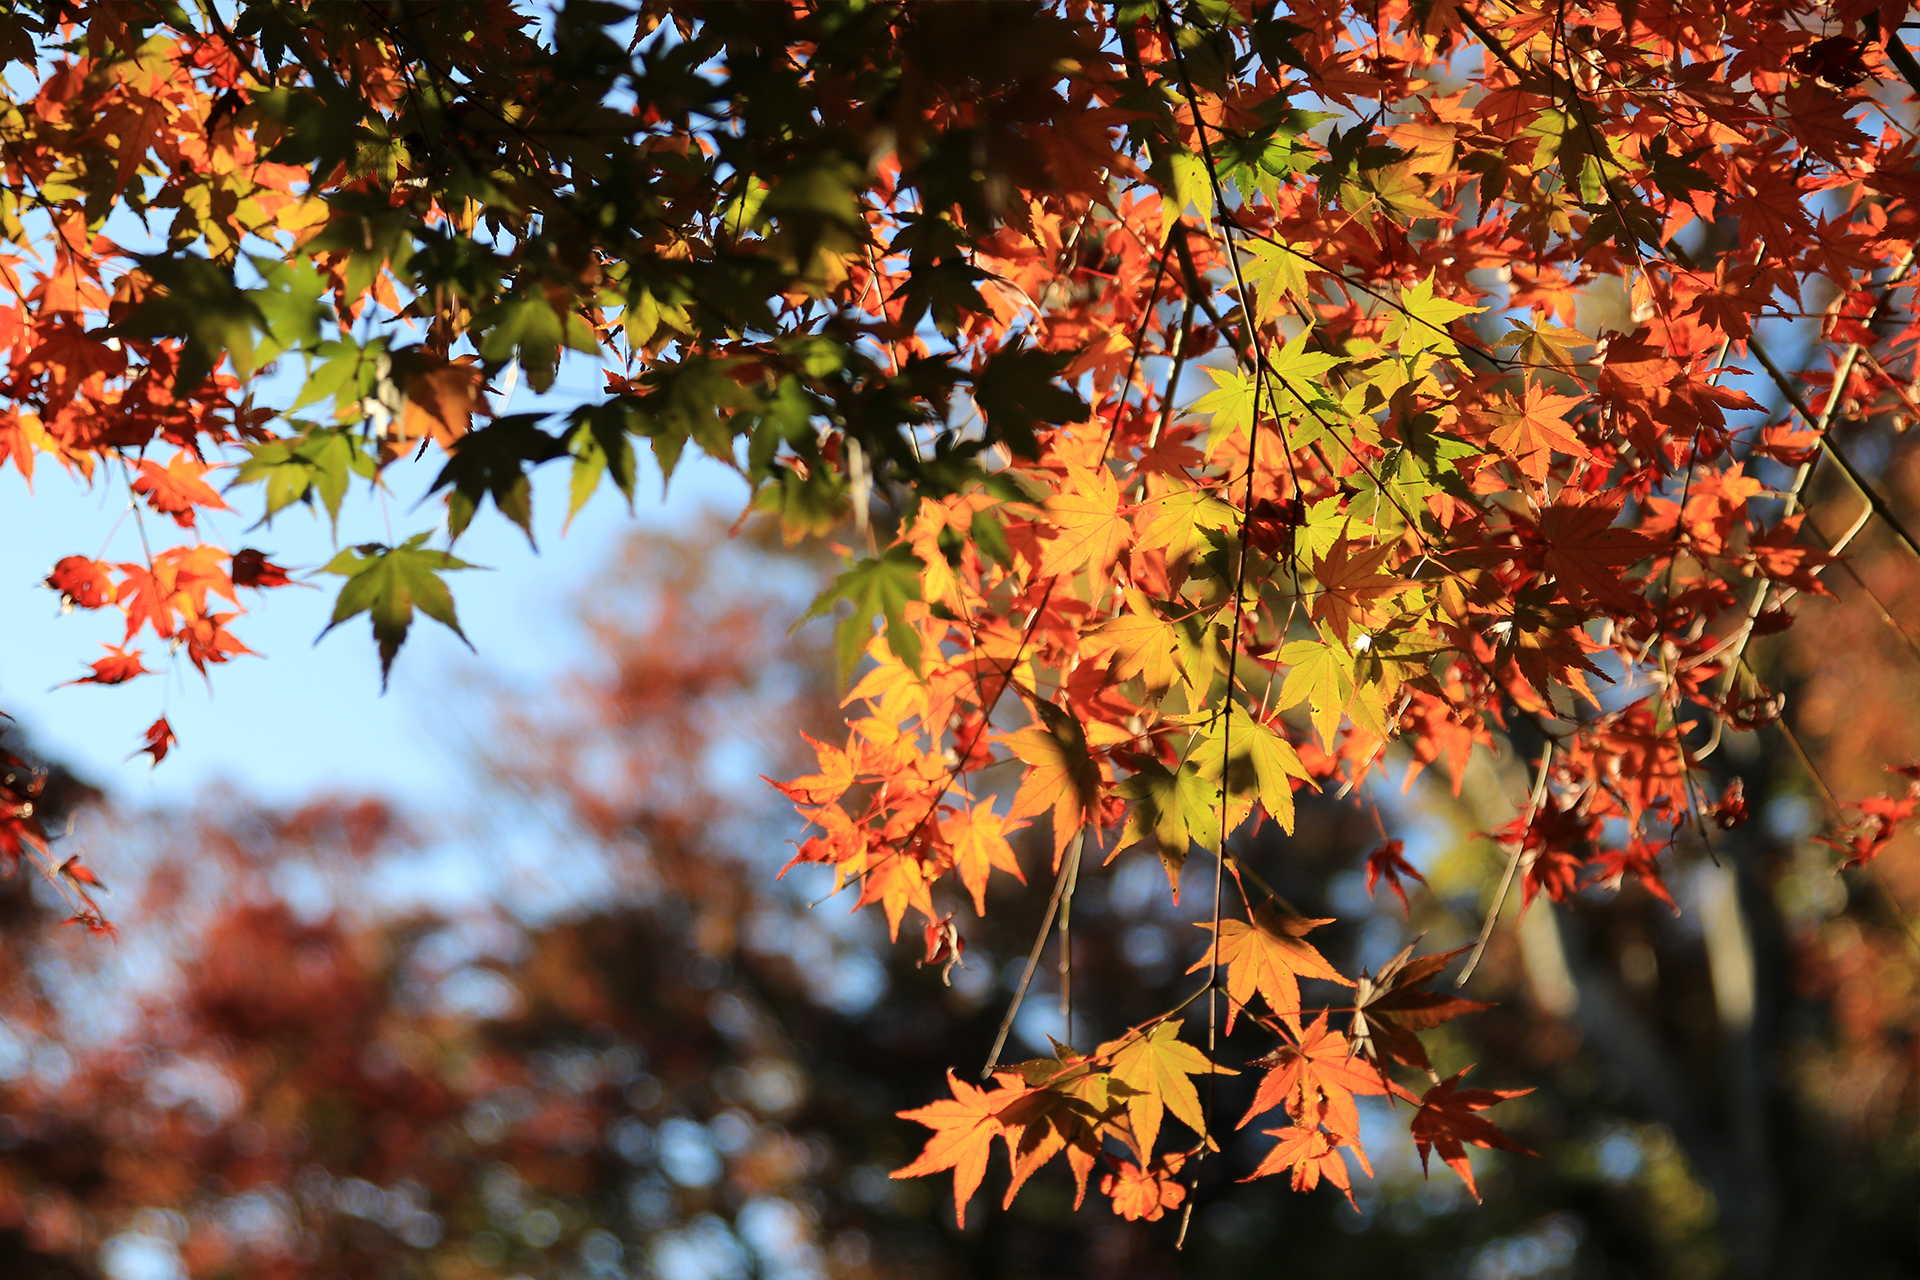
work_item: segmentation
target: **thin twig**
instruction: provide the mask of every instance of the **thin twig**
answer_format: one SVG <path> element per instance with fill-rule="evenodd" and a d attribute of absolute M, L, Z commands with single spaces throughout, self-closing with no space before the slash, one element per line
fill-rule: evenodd
<path fill-rule="evenodd" d="M 1077 869 L 1085 834 L 1085 826 L 1074 836 L 1071 850 L 1058 875 L 1042 922 L 1030 953 L 1022 980 L 1000 1025 L 993 1046 L 979 1077 L 984 1081 L 991 1078 L 1011 1028 L 1031 983 L 1070 878 Z"/>
<path fill-rule="evenodd" d="M 1509 892 L 1524 852 L 1531 825 L 1544 799 L 1554 751 L 1554 739 L 1548 738 L 1542 752 L 1538 773 L 1528 803 L 1521 829 L 1508 858 L 1502 878 L 1475 945 L 1456 981 L 1456 985 L 1463 987 L 1472 976 L 1483 955 Z"/>
<path fill-rule="evenodd" d="M 1060 957 L 1058 963 L 1061 1005 L 1064 1029 L 1062 1038 L 1070 1044 L 1073 1038 L 1071 912 L 1081 859 L 1081 847 L 1077 842 L 1065 869 L 1067 873 L 1065 888 L 1060 901 Z"/>

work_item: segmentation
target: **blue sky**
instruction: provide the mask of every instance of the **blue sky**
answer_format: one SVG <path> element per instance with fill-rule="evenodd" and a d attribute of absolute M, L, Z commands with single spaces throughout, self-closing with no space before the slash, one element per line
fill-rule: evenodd
<path fill-rule="evenodd" d="M 687 459 L 664 502 L 658 471 L 643 471 L 635 517 L 609 485 L 560 536 L 567 498 L 564 460 L 535 473 L 536 555 L 516 528 L 486 508 L 456 548 L 460 557 L 493 570 L 450 575 L 461 622 L 477 654 L 436 623 L 419 617 L 394 667 L 389 693 L 381 697 L 377 656 L 364 615 L 315 643 L 330 614 L 340 579 L 322 574 L 316 588 L 240 593 L 250 612 L 233 629 L 260 657 L 241 657 L 212 672 L 211 686 L 181 658 L 172 673 L 116 687 L 53 687 L 80 675 L 124 629 L 118 610 L 60 614 L 59 598 L 41 580 L 56 560 L 69 553 L 139 560 L 139 536 L 121 485 L 99 482 L 91 490 L 42 456 L 31 493 L 9 464 L 0 478 L 0 612 L 7 639 L 0 647 L 0 707 L 25 726 L 40 749 L 131 804 L 187 800 L 217 778 L 269 800 L 291 800 L 321 788 L 369 789 L 418 804 L 457 762 L 459 747 L 435 735 L 442 708 L 482 671 L 532 683 L 583 655 L 570 603 L 588 584 L 619 538 L 636 529 L 668 529 L 707 506 L 734 516 L 747 498 L 744 480 L 709 459 Z M 230 549 L 256 545 L 287 566 L 318 567 L 334 554 L 326 523 L 297 506 L 282 512 L 271 527 L 247 532 L 260 490 L 242 489 L 230 496 L 240 514 L 203 514 L 207 537 Z M 396 466 L 387 513 L 397 538 L 441 524 L 437 498 L 408 513 L 438 465 Z M 388 539 L 379 506 L 358 489 L 341 512 L 340 544 Z M 154 769 L 143 755 L 128 761 L 145 727 L 164 712 L 181 739 L 175 753 Z M 157 543 L 180 531 L 148 511 L 147 527 Z M 139 642 L 150 668 L 166 659 L 149 635 Z"/>

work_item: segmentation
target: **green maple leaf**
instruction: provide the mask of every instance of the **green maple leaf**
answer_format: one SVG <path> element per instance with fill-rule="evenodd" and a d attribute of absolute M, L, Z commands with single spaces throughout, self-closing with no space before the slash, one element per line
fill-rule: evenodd
<path fill-rule="evenodd" d="M 597 488 L 603 476 L 610 475 L 632 510 L 637 460 L 628 432 L 635 419 L 632 404 L 621 400 L 577 408 L 569 417 L 574 427 L 567 437 L 565 447 L 574 460 L 570 481 L 568 525 Z"/>
<path fill-rule="evenodd" d="M 994 353 L 973 377 L 973 395 L 987 422 L 989 441 L 1002 440 L 1018 455 L 1036 459 L 1040 450 L 1034 431 L 1035 424 L 1060 424 L 1084 421 L 1091 409 L 1084 400 L 1055 380 L 1072 360 L 1071 352 L 1053 352 L 1021 346 L 1017 342 Z"/>
<path fill-rule="evenodd" d="M 1225 778 L 1229 796 L 1240 802 L 1229 815 L 1230 825 L 1237 826 L 1256 797 L 1270 816 L 1290 835 L 1294 827 L 1293 778 L 1313 783 L 1292 745 L 1270 727 L 1253 720 L 1237 703 L 1230 703 L 1226 716 L 1212 715 L 1206 719 L 1186 759 L 1213 788 L 1217 800 L 1219 782 Z"/>
<path fill-rule="evenodd" d="M 1239 519 L 1235 508 L 1209 494 L 1205 489 L 1195 487 L 1170 491 L 1151 500 L 1143 509 L 1144 522 L 1136 546 L 1142 550 L 1164 549 L 1169 566 L 1183 565 L 1212 548 L 1216 540 L 1209 535 L 1233 528 Z"/>
<path fill-rule="evenodd" d="M 113 332 L 134 336 L 153 337 L 177 335 L 183 338 L 175 381 L 181 389 L 197 388 L 212 372 L 223 353 L 227 356 L 235 373 L 243 379 L 251 376 L 256 366 L 255 331 L 266 331 L 270 325 L 254 294 L 238 289 L 231 268 L 196 255 L 141 257 L 139 266 L 159 288 L 130 307 Z"/>
<path fill-rule="evenodd" d="M 326 428 L 292 419 L 289 424 L 306 429 L 299 435 L 249 446 L 249 456 L 238 468 L 232 485 L 265 484 L 266 509 L 261 523 L 269 522 L 274 514 L 297 500 L 310 504 L 317 495 L 337 528 L 338 514 L 352 475 L 372 480 L 378 469 L 374 458 L 362 447 L 358 434 L 347 428 Z"/>
<path fill-rule="evenodd" d="M 836 625 L 836 655 L 841 685 L 845 685 L 872 635 L 872 620 L 878 614 L 886 618 L 888 646 L 907 668 L 918 674 L 922 655 L 921 639 L 905 619 L 903 608 L 905 602 L 922 600 L 921 575 L 925 565 L 908 545 L 893 546 L 878 558 L 862 560 L 836 578 L 795 625 L 826 614 L 842 598 L 852 603 L 854 609 Z"/>
<path fill-rule="evenodd" d="M 1290 309 L 1286 303 L 1289 298 L 1305 299 L 1307 295 L 1307 272 L 1310 266 L 1306 258 L 1285 245 L 1256 240 L 1246 251 L 1247 259 L 1243 266 L 1243 277 L 1257 292 L 1257 320 L 1263 323 Z"/>
<path fill-rule="evenodd" d="M 520 526 L 532 544 L 530 482 L 525 468 L 566 454 L 569 446 L 535 426 L 541 414 L 518 414 L 502 418 L 480 430 L 471 432 L 453 443 L 453 453 L 428 491 L 429 495 L 450 486 L 448 524 L 451 537 L 458 538 L 470 524 L 480 502 L 490 494 L 500 512 Z"/>
<path fill-rule="evenodd" d="M 1210 456 L 1221 441 L 1233 434 L 1252 431 L 1256 410 L 1256 380 L 1237 367 L 1225 369 L 1206 367 L 1205 372 L 1215 381 L 1215 389 L 1202 396 L 1191 408 L 1193 413 L 1213 415 L 1208 438 L 1207 451 Z"/>
<path fill-rule="evenodd" d="M 1205 157 L 1195 152 L 1179 150 L 1166 157 L 1166 178 L 1162 187 L 1162 240 L 1166 237 L 1188 208 L 1192 207 L 1199 213 L 1203 224 L 1210 221 L 1214 212 L 1214 195 Z"/>
<path fill-rule="evenodd" d="M 1134 802 L 1114 850 L 1115 854 L 1152 834 L 1156 839 L 1159 854 L 1177 896 L 1179 875 L 1192 843 L 1197 841 L 1207 848 L 1218 848 L 1220 835 L 1217 787 L 1205 779 L 1191 762 L 1171 771 L 1151 761 L 1117 788 L 1116 794 Z"/>
<path fill-rule="evenodd" d="M 372 542 L 341 551 L 322 571 L 346 577 L 329 623 L 320 636 L 360 613 L 369 613 L 380 654 L 383 693 L 393 660 L 409 631 L 416 606 L 467 642 L 457 618 L 451 593 L 439 575 L 450 571 L 479 568 L 444 551 L 426 549 L 424 545 L 430 534 L 419 533 L 397 547 Z"/>
<path fill-rule="evenodd" d="M 1290 641 L 1281 651 L 1280 660 L 1288 669 L 1277 706 L 1283 711 L 1304 701 L 1309 704 L 1311 720 L 1325 747 L 1331 751 L 1340 721 L 1353 694 L 1352 661 L 1344 647 L 1321 639 Z"/>
<path fill-rule="evenodd" d="M 1401 307 L 1390 318 L 1383 336 L 1384 342 L 1395 343 L 1403 356 L 1430 350 L 1441 356 L 1457 356 L 1460 350 L 1447 329 L 1451 322 L 1463 316 L 1480 312 L 1486 309 L 1457 303 L 1433 295 L 1434 273 L 1430 272 L 1428 277 L 1402 294 Z"/>

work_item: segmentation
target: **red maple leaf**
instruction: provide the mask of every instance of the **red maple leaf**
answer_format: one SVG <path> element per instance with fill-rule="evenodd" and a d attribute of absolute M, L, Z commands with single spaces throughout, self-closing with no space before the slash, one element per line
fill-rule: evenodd
<path fill-rule="evenodd" d="M 100 608 L 114 601 L 115 591 L 110 575 L 111 565 L 83 556 L 74 555 L 62 558 L 45 579 L 46 585 L 62 594 L 64 606 L 91 609 Z"/>
<path fill-rule="evenodd" d="M 1458 1088 L 1470 1067 L 1429 1089 L 1409 1127 L 1425 1170 L 1430 1151 L 1437 1150 L 1445 1163 L 1459 1175 L 1477 1201 L 1479 1195 L 1463 1145 L 1506 1149 L 1528 1155 L 1536 1154 L 1506 1138 L 1491 1122 L 1476 1114 L 1504 1100 L 1530 1094 L 1531 1088 L 1514 1091 Z"/>
<path fill-rule="evenodd" d="M 177 739 L 166 718 L 162 716 L 146 729 L 143 734 L 145 745 L 136 750 L 133 755 L 144 753 L 151 755 L 152 764 L 156 765 L 163 760 L 176 743 Z"/>
<path fill-rule="evenodd" d="M 233 554 L 230 567 L 230 577 L 234 586 L 259 590 L 291 585 L 307 585 L 293 583 L 287 574 L 287 569 L 270 561 L 268 553 L 252 548 L 244 548 Z"/>
<path fill-rule="evenodd" d="M 1366 887 L 1370 897 L 1374 894 L 1378 881 L 1384 877 L 1389 886 L 1402 902 L 1404 911 L 1410 916 L 1410 902 L 1399 877 L 1404 874 L 1426 884 L 1425 877 L 1403 857 L 1404 841 L 1391 838 L 1370 854 L 1367 860 Z"/>
<path fill-rule="evenodd" d="M 91 664 L 92 675 L 67 682 L 66 685 L 93 683 L 104 685 L 116 685 L 150 672 L 143 666 L 141 650 L 128 652 L 119 646 L 105 645 L 109 655 Z"/>

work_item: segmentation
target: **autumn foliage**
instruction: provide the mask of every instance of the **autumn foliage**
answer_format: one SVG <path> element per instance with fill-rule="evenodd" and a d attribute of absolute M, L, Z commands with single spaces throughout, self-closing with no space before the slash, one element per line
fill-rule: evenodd
<path fill-rule="evenodd" d="M 1106 1042 L 951 1078 L 950 1095 L 904 1113 L 933 1132 L 901 1177 L 951 1172 L 958 1215 L 1003 1152 L 1012 1196 L 1055 1157 L 1129 1220 L 1178 1214 L 1219 1138 L 1215 1077 L 1260 1071 L 1255 1120 L 1278 1140 L 1256 1171 L 1305 1190 L 1368 1168 L 1355 1096 L 1411 1107 L 1412 1142 L 1475 1186 L 1465 1149 L 1514 1146 L 1483 1114 L 1512 1092 L 1438 1074 L 1421 1035 L 1484 1006 L 1433 987 L 1457 952 L 1402 953 L 1375 973 L 1342 973 L 1314 944 L 1315 929 L 1235 852 L 1268 824 L 1291 835 L 1304 794 L 1344 798 L 1431 770 L 1457 793 L 1479 746 L 1526 752 L 1532 785 L 1494 832 L 1506 869 L 1463 983 L 1516 881 L 1521 905 L 1634 882 L 1665 900 L 1677 840 L 1745 816 L 1739 796 L 1707 787 L 1707 760 L 1733 736 L 1789 729 L 1753 658 L 1869 522 L 1920 554 L 1843 427 L 1913 413 L 1916 62 L 1901 40 L 1902 5 L 1322 3 L 563 6 L 542 23 L 509 4 L 238 6 L 235 21 L 113 0 L 0 18 L 23 88 L 3 113 L 0 459 L 124 490 L 148 551 L 133 561 L 67 556 L 46 579 L 66 608 L 110 618 L 108 651 L 78 683 L 135 685 L 181 657 L 202 674 L 245 655 L 239 593 L 294 581 L 261 551 L 201 541 L 198 511 L 339 510 L 355 486 L 436 496 L 433 526 L 338 550 L 334 626 L 367 614 L 386 671 L 419 612 L 456 631 L 454 543 L 488 502 L 533 537 L 529 468 L 564 461 L 574 512 L 608 482 L 632 501 L 643 442 L 668 477 L 693 446 L 752 482 L 751 516 L 833 545 L 848 563 L 806 616 L 834 616 L 846 727 L 813 743 L 814 772 L 776 781 L 807 824 L 792 865 L 823 868 L 945 968 L 1002 880 L 1048 897 L 1027 980 L 1083 877 L 1118 859 L 1158 858 L 1174 897 L 1202 884 L 1191 995 Z M 543 393 L 565 361 L 598 361 L 606 395 L 563 412 L 495 413 L 518 380 Z M 1858 801 L 1839 848 L 1864 865 L 1915 812 L 1912 794 Z M 56 865 L 25 814 L 0 827 L 0 849 L 40 858 L 101 925 L 80 867 Z M 1385 829 L 1366 873 L 1406 899 L 1417 873 Z M 163 716 L 142 750 L 177 750 Z M 1024 868 L 1009 835 L 1042 833 Z"/>

